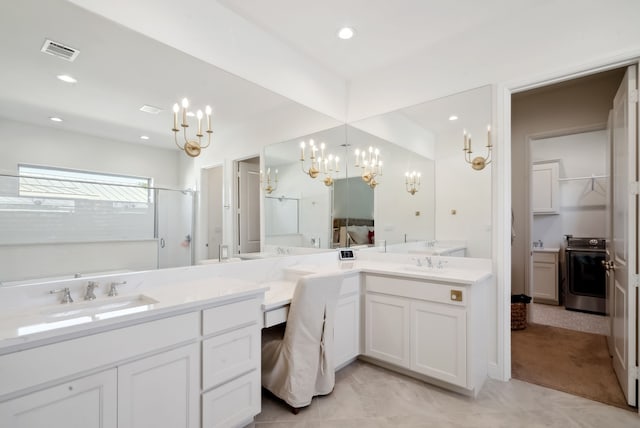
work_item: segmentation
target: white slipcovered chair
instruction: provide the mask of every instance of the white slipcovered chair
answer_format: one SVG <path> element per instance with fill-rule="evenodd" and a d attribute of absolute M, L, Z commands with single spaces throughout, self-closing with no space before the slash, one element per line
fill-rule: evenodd
<path fill-rule="evenodd" d="M 330 394 L 335 385 L 334 346 L 334 326 L 335 312 L 343 278 L 341 273 L 334 274 L 315 274 L 302 277 L 298 280 L 291 303 L 284 335 L 279 337 L 271 337 L 267 331 L 263 334 L 262 355 L 262 386 L 291 406 L 296 414 L 299 408 L 310 405 L 313 396 Z"/>

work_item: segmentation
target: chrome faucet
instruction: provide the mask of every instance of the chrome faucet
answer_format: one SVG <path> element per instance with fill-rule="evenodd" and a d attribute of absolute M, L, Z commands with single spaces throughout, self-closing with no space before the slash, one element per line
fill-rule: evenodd
<path fill-rule="evenodd" d="M 422 265 L 422 263 L 420 257 L 412 257 L 412 259 L 416 261 L 416 266 L 421 267 Z"/>
<path fill-rule="evenodd" d="M 127 281 L 123 281 L 119 282 L 113 282 L 110 284 L 110 288 L 108 294 L 108 296 L 113 297 L 118 295 L 118 291 L 117 287 L 120 285 L 124 285 L 127 284 Z"/>
<path fill-rule="evenodd" d="M 50 290 L 49 294 L 63 293 L 63 297 L 62 298 L 61 303 L 65 304 L 66 303 L 70 303 L 74 302 L 70 294 L 70 289 L 67 287 L 65 287 L 60 289 Z"/>
<path fill-rule="evenodd" d="M 96 297 L 94 293 L 94 289 L 98 287 L 98 283 L 94 281 L 89 281 L 87 285 L 86 291 L 85 293 L 84 300 L 92 300 L 96 299 Z"/>
<path fill-rule="evenodd" d="M 425 257 L 426 263 L 427 261 L 427 265 L 429 268 L 433 268 L 433 265 L 431 257 Z"/>

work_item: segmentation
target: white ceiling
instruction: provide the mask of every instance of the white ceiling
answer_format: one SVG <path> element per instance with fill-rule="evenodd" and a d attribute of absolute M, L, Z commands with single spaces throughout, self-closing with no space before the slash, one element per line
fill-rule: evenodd
<path fill-rule="evenodd" d="M 246 125 L 275 111 L 293 107 L 307 114 L 319 114 L 286 98 L 64 0 L 23 0 L 0 6 L 0 46 L 6 66 L 0 67 L 3 88 L 0 92 L 0 116 L 45 126 L 51 126 L 123 141 L 173 149 L 171 105 L 186 96 L 197 109 L 212 104 L 214 135 Z M 297 0 L 218 0 L 221 4 L 281 41 L 283 45 L 312 59 L 314 64 L 333 70 L 345 79 L 364 74 L 378 67 L 407 59 L 434 43 L 439 43 L 462 32 L 470 32 L 519 7 L 521 12 L 532 4 L 531 0 L 490 0 L 479 2 L 472 0 L 399 1 L 367 0 L 306 2 Z M 47 37 L 80 50 L 78 58 L 73 63 L 39 52 Z M 353 26 L 357 31 L 355 39 L 343 42 L 336 37 L 337 29 L 344 25 Z M 422 118 L 410 117 L 417 123 L 434 127 L 440 126 L 422 110 Z M 158 116 L 138 111 L 143 104 L 148 104 L 164 109 Z M 78 84 L 68 85 L 56 79 L 57 74 L 69 74 L 78 79 Z M 61 116 L 65 122 L 58 124 L 48 121 L 49 116 Z M 437 108 L 429 110 L 441 120 L 444 116 Z M 140 141 L 140 135 L 149 135 L 150 141 Z"/>
<path fill-rule="evenodd" d="M 284 43 L 306 55 L 346 79 L 352 79 L 384 66 L 408 60 L 433 45 L 455 37 L 460 34 L 496 28 L 502 17 L 512 14 L 523 14 L 529 9 L 539 9 L 540 4 L 550 1 L 512 0 L 347 0 L 302 1 L 298 0 L 219 0 L 219 3 L 278 38 Z M 344 26 L 355 28 L 356 34 L 351 40 L 343 41 L 336 37 L 338 29 Z"/>
<path fill-rule="evenodd" d="M 3 83 L 0 93 L 0 116 L 44 126 L 51 126 L 128 142 L 147 144 L 170 149 L 175 148 L 172 135 L 172 104 L 187 96 L 193 107 L 203 109 L 207 103 L 212 105 L 214 134 L 240 126 L 266 113 L 295 103 L 263 88 L 62 0 L 23 0 L 0 7 L 0 45 L 3 55 L 0 79 Z M 81 52 L 75 61 L 71 62 L 40 52 L 45 39 L 51 39 L 77 49 Z M 145 103 L 164 109 L 159 115 L 151 115 L 138 110 Z M 69 74 L 77 79 L 78 83 L 69 85 L 55 78 L 60 74 Z M 54 123 L 48 120 L 51 115 L 65 119 L 63 123 Z M 147 142 L 140 140 L 141 134 L 151 137 Z"/>

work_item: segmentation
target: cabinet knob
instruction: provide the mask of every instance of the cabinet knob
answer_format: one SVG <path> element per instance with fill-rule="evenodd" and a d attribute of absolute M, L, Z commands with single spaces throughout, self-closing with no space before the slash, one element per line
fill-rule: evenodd
<path fill-rule="evenodd" d="M 461 290 L 451 290 L 451 294 L 450 296 L 451 300 L 456 301 L 462 301 L 463 299 Z"/>

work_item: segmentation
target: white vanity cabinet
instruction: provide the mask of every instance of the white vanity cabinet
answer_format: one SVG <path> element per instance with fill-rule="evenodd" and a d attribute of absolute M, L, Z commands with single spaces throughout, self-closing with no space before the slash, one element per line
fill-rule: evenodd
<path fill-rule="evenodd" d="M 202 424 L 203 428 L 220 427 L 233 427 L 247 425 L 261 410 L 261 324 L 262 314 L 260 302 L 254 299 L 237 302 L 203 311 L 202 340 Z"/>
<path fill-rule="evenodd" d="M 57 425 L 54 421 L 61 421 L 61 426 L 70 427 L 97 428 L 117 428 L 117 376 L 116 369 L 111 369 L 99 373 L 79 378 L 46 388 L 9 400 L 0 403 L 0 426 L 7 427 L 49 428 Z"/>
<path fill-rule="evenodd" d="M 487 350 L 486 345 L 488 333 L 486 291 L 486 280 L 470 284 L 457 284 L 449 282 L 428 281 L 368 273 L 365 277 L 365 356 L 381 361 L 414 374 L 425 375 L 427 380 L 443 386 L 460 387 L 476 395 L 487 376 Z"/>
<path fill-rule="evenodd" d="M 410 348 L 409 344 L 410 338 L 410 301 L 407 299 L 386 295 L 367 292 L 365 296 L 366 307 L 365 312 L 365 355 L 403 367 L 409 368 L 410 362 Z M 367 285 L 378 277 L 367 276 Z"/>
<path fill-rule="evenodd" d="M 260 341 L 261 297 L 252 295 L 204 309 L 197 308 L 187 313 L 148 320 L 141 319 L 120 328 L 116 327 L 74 338 L 49 339 L 50 343 L 0 356 L 0 427 L 41 427 L 62 426 L 70 428 L 100 427 L 105 428 L 153 428 L 160 427 L 183 428 L 239 426 L 248 424 L 260 410 Z"/>
<path fill-rule="evenodd" d="M 198 406 L 199 364 L 198 345 L 195 343 L 135 361 L 118 367 L 118 428 L 167 427 L 199 427 Z"/>
<path fill-rule="evenodd" d="M 334 359 L 336 370 L 345 366 L 355 359 L 360 353 L 360 320 L 361 318 L 360 305 L 361 296 L 360 291 L 360 275 L 356 273 L 344 277 L 340 295 L 336 310 L 334 328 Z"/>

